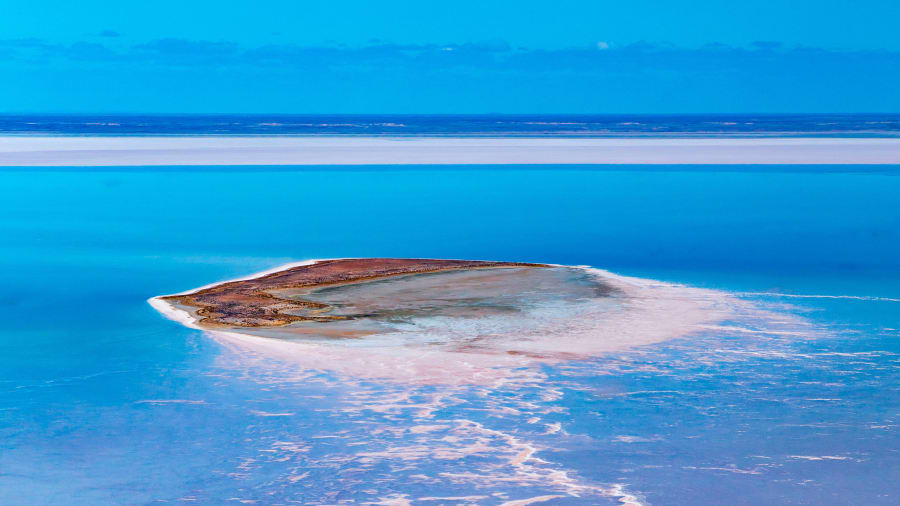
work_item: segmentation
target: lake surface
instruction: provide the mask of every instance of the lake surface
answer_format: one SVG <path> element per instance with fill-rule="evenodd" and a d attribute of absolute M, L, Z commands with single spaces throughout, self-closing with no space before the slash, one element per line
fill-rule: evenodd
<path fill-rule="evenodd" d="M 0 172 L 0 504 L 144 504 L 160 501 L 292 503 L 487 504 L 544 497 L 547 504 L 696 503 L 897 504 L 900 487 L 900 330 L 900 168 L 888 166 L 701 167 L 476 167 L 243 167 L 58 169 L 24 168 Z M 321 367 L 309 369 L 220 341 L 163 318 L 145 302 L 150 296 L 178 292 L 299 259 L 372 256 L 488 259 L 592 266 L 613 272 L 725 292 L 757 308 L 765 317 L 739 318 L 688 336 L 596 358 L 518 368 L 511 375 L 479 383 L 449 385 L 357 379 Z"/>

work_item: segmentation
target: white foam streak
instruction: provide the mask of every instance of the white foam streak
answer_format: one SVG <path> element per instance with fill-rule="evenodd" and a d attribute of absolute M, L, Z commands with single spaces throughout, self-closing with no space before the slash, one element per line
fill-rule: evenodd
<path fill-rule="evenodd" d="M 775 292 L 742 292 L 737 295 L 746 296 L 766 296 L 788 298 L 811 299 L 841 299 L 867 301 L 896 302 L 900 302 L 900 299 L 896 298 L 873 296 L 840 295 L 818 294 L 794 294 Z"/>

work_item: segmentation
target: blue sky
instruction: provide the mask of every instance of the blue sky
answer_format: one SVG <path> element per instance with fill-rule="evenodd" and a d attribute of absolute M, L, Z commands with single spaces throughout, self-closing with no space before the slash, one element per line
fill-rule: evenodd
<path fill-rule="evenodd" d="M 70 1 L 14 2 L 0 17 L 0 112 L 128 112 L 471 113 L 860 112 L 900 112 L 900 41 L 895 21 L 900 19 L 900 2 L 883 0 L 837 1 L 576 1 L 411 2 L 403 1 L 102 1 Z"/>

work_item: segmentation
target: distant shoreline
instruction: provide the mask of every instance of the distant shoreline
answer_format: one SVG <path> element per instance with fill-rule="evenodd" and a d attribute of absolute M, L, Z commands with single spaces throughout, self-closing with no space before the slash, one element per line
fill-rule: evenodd
<path fill-rule="evenodd" d="M 536 165 L 567 164 L 579 165 L 654 164 L 792 165 L 815 164 L 900 164 L 900 138 L 769 137 L 765 138 L 658 138 L 463 137 L 303 136 L 79 136 L 12 135 L 0 137 L 0 166 L 171 166 L 220 165 L 224 166 L 265 165 Z"/>

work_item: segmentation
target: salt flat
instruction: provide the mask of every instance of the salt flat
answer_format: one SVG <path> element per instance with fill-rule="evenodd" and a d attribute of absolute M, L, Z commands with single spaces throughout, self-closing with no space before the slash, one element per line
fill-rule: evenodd
<path fill-rule="evenodd" d="M 0 140 L 0 166 L 129 166 L 152 165 L 315 165 L 414 164 L 900 164 L 900 139 L 892 138 L 540 138 L 349 137 L 287 136 L 273 137 L 207 136 L 184 137 L 140 136 L 116 137 L 93 136 L 2 136 Z"/>

